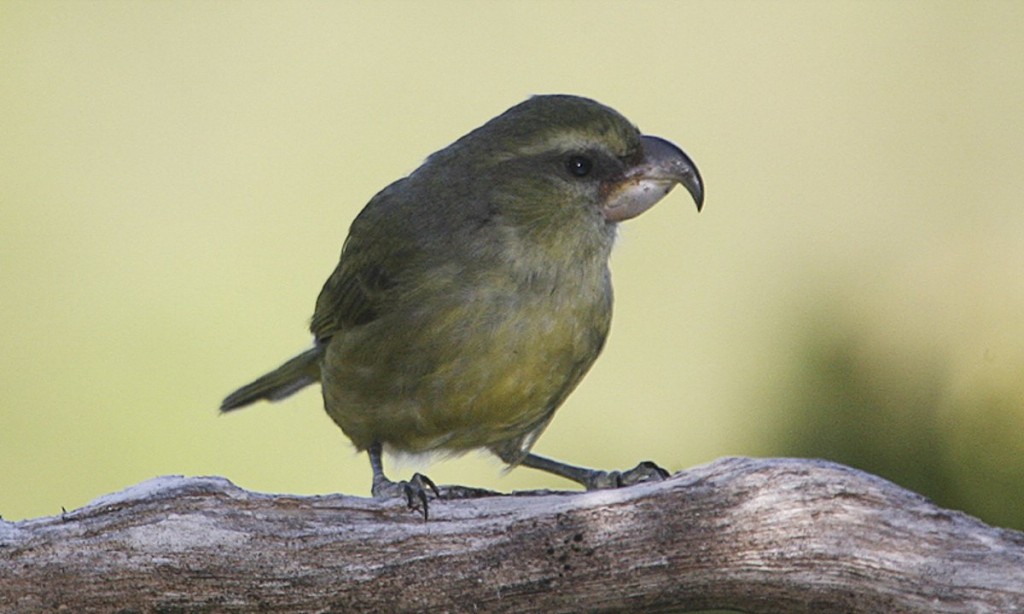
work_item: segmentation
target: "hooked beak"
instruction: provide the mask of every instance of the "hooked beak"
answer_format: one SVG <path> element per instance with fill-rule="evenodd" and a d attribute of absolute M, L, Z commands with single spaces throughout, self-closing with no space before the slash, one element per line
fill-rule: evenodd
<path fill-rule="evenodd" d="M 683 185 L 693 197 L 699 213 L 703 205 L 704 193 L 703 183 L 697 168 L 685 152 L 667 140 L 653 136 L 641 136 L 642 158 L 638 164 L 628 170 L 623 178 L 610 191 L 602 208 L 605 219 L 610 222 L 618 222 L 638 216 L 658 202 L 678 184 Z"/>

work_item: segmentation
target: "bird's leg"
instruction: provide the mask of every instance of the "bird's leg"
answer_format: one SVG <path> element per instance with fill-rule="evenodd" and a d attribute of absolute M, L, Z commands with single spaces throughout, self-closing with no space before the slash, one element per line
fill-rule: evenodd
<path fill-rule="evenodd" d="M 419 473 L 415 473 L 409 481 L 402 481 L 396 482 L 389 479 L 384 475 L 382 460 L 382 444 L 374 443 L 367 450 L 373 474 L 371 491 L 373 496 L 379 499 L 400 497 L 405 499 L 410 510 L 421 510 L 424 520 L 428 520 L 428 489 L 437 497 L 441 496 L 437 487 L 431 479 Z"/>
<path fill-rule="evenodd" d="M 669 473 L 651 461 L 643 461 L 632 469 L 625 471 L 607 471 L 591 469 L 568 464 L 535 454 L 531 453 L 525 456 L 520 464 L 524 466 L 548 472 L 576 482 L 584 486 L 588 490 L 616 488 L 647 482 L 661 481 L 669 477 Z"/>

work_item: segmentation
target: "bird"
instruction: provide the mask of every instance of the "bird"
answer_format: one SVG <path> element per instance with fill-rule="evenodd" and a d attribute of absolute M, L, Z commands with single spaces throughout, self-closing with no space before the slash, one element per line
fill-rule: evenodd
<path fill-rule="evenodd" d="M 666 139 L 644 134 L 620 113 L 594 100 L 573 94 L 533 95 L 426 158 L 417 169 L 380 190 L 353 220 L 337 265 L 319 294 L 310 326 L 314 346 L 224 398 L 220 410 L 226 413 L 262 400 L 279 401 L 319 381 L 326 412 L 358 450 L 369 454 L 373 497 L 400 497 L 427 519 L 428 498 L 441 496 L 433 481 L 418 472 L 408 480 L 393 481 L 383 472 L 383 452 L 411 455 L 489 450 L 509 467 L 524 466 L 556 474 L 592 490 L 665 479 L 669 473 L 648 460 L 627 471 L 605 471 L 572 465 L 530 452 L 536 440 L 600 354 L 610 329 L 613 294 L 608 262 L 619 223 L 642 214 L 681 184 L 701 211 L 705 186 L 696 165 L 684 151 Z"/>

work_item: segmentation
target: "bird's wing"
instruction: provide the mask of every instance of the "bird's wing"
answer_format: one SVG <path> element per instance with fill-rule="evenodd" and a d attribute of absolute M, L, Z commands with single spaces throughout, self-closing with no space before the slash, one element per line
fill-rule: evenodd
<path fill-rule="evenodd" d="M 344 244 L 338 265 L 326 282 L 318 298 L 310 327 L 317 342 L 325 341 L 337 332 L 372 322 L 389 309 L 399 290 L 399 281 L 417 259 L 416 225 L 409 222 L 416 208 L 415 203 L 401 197 L 402 191 L 398 187 L 405 181 L 399 180 L 376 195 L 354 220 Z"/>
<path fill-rule="evenodd" d="M 478 244 L 486 244 L 481 229 L 491 214 L 487 199 L 472 200 L 456 199 L 458 207 L 448 206 L 452 199 L 442 199 L 421 183 L 414 188 L 406 184 L 407 178 L 393 183 L 375 196 L 354 221 L 344 245 L 339 263 L 320 293 L 310 328 L 317 341 L 326 340 L 336 332 L 371 322 L 424 292 L 430 281 L 445 278 L 437 275 L 437 270 L 458 268 L 462 262 L 480 260 Z M 477 237 L 474 242 L 451 239 L 464 227 L 471 228 Z"/>
<path fill-rule="evenodd" d="M 343 248 L 340 262 L 325 284 L 318 298 L 310 327 L 316 341 L 324 341 L 338 331 L 368 323 L 377 318 L 381 304 L 391 284 L 387 271 L 388 261 L 392 259 L 387 251 L 368 245 L 361 245 L 359 238 L 350 236 Z"/>

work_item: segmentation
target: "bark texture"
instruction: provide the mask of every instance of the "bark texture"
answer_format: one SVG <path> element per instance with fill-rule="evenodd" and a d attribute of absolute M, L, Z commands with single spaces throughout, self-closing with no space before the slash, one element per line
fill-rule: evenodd
<path fill-rule="evenodd" d="M 401 503 L 338 495 L 303 497 L 246 492 L 222 478 L 159 477 L 57 517 L 0 523 L 0 611 L 8 611 L 313 612 L 486 611 L 490 612 L 667 611 L 719 608 L 762 613 L 837 612 L 1024 612 L 1024 533 L 990 527 L 965 514 L 939 508 L 926 499 L 882 479 L 848 467 L 816 460 L 727 458 L 689 470 L 660 483 L 586 493 L 541 492 L 432 501 L 428 522 Z"/>

